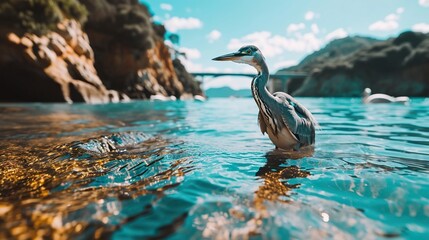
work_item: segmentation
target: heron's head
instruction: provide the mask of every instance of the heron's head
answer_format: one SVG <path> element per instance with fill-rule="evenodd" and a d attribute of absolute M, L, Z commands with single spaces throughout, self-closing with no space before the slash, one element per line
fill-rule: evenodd
<path fill-rule="evenodd" d="M 239 63 L 243 63 L 251 65 L 258 68 L 259 64 L 258 63 L 264 60 L 264 58 L 261 52 L 256 46 L 250 45 L 249 46 L 245 46 L 240 48 L 238 51 L 220 56 L 212 59 L 212 60 L 219 61 L 231 61 Z"/>

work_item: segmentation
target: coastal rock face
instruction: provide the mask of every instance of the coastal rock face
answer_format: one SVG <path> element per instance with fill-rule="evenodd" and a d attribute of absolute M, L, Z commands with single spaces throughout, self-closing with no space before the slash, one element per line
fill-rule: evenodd
<path fill-rule="evenodd" d="M 101 0 L 97 1 L 87 0 L 81 0 L 90 13 L 85 29 L 88 34 L 95 53 L 97 71 L 107 86 L 125 93 L 132 98 L 148 99 L 152 95 L 174 96 L 178 98 L 187 94 L 196 95 L 202 93 L 198 85 L 193 88 L 187 86 L 196 84 L 195 80 L 183 67 L 180 63 L 173 64 L 169 47 L 164 44 L 165 29 L 162 25 L 154 24 L 146 6 L 142 5 L 136 0 Z"/>
<path fill-rule="evenodd" d="M 200 85 L 194 78 L 186 69 L 179 59 L 178 60 L 177 58 L 173 60 L 173 64 L 174 68 L 179 80 L 182 84 L 184 89 L 184 92 L 188 94 L 204 96 L 204 94 L 201 88 L 200 89 Z M 182 95 L 183 99 L 184 95 Z"/>
<path fill-rule="evenodd" d="M 8 0 L 0 4 L 0 80 L 0 101 L 80 102 L 95 103 L 118 102 L 131 98 L 148 99 L 152 95 L 174 96 L 178 97 L 185 96 L 201 95 L 201 90 L 195 80 L 180 63 L 173 64 L 170 54 L 170 49 L 164 43 L 165 28 L 161 25 L 154 24 L 146 7 L 135 0 L 73 0 L 20 2 Z M 34 8 L 40 8 L 40 13 L 32 14 Z"/>
<path fill-rule="evenodd" d="M 429 35 L 415 32 L 404 32 L 396 38 L 380 41 L 358 37 L 336 40 L 335 44 L 328 44 L 326 48 L 319 51 L 305 59 L 298 65 L 286 70 L 305 71 L 311 74 L 304 81 L 296 86 L 292 94 L 298 96 L 335 96 L 340 97 L 361 96 L 363 89 L 367 87 L 371 88 L 374 93 L 380 92 L 395 96 L 403 95 L 414 96 L 429 96 Z M 346 43 L 354 42 L 354 44 L 343 44 Z M 356 44 L 357 40 L 361 43 Z"/>
<path fill-rule="evenodd" d="M 0 59 L 0 76 L 2 80 L 0 84 L 0 99 L 4 101 L 23 101 L 78 102 L 98 103 L 115 102 L 127 97 L 113 90 L 106 89 L 96 72 L 94 65 L 94 55 L 87 36 L 81 29 L 80 24 L 74 20 L 67 20 L 58 24 L 57 31 L 51 31 L 42 35 L 26 33 L 19 35 L 5 29 L 1 32 L 0 52 L 2 52 Z"/>

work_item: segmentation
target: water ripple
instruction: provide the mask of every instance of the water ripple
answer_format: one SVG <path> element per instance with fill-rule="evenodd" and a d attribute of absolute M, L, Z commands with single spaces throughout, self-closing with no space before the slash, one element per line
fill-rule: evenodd
<path fill-rule="evenodd" d="M 258 110 L 252 99 L 227 99 L 211 100 L 204 103 L 185 102 L 155 103 L 145 101 L 120 104 L 93 105 L 39 104 L 18 104 L 0 105 L 0 184 L 0 238 L 39 238 L 186 239 L 212 238 L 217 239 L 296 239 L 309 238 L 374 239 L 385 238 L 420 239 L 429 236 L 429 185 L 427 178 L 429 171 L 429 116 L 427 100 L 414 99 L 410 105 L 362 105 L 359 99 L 335 98 L 331 99 L 305 98 L 299 100 L 310 109 L 321 124 L 314 147 L 293 153 L 275 151 L 269 139 L 261 134 L 256 122 Z"/>

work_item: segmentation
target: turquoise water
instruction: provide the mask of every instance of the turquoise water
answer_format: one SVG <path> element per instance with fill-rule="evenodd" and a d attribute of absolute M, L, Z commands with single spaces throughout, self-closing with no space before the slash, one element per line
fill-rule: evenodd
<path fill-rule="evenodd" d="M 340 99 L 304 98 L 299 100 L 312 111 L 322 127 L 317 133 L 314 152 L 295 154 L 276 152 L 267 136 L 262 135 L 257 124 L 257 108 L 252 99 L 212 99 L 206 102 L 138 102 L 102 105 L 30 104 L 0 104 L 0 184 L 0 238 L 46 236 L 62 236 L 73 238 L 149 239 L 153 238 L 194 239 L 206 238 L 213 239 L 269 239 L 308 238 L 371 239 L 376 238 L 429 239 L 429 100 L 414 99 L 410 105 L 362 105 L 359 99 Z M 119 137 L 115 137 L 123 146 L 110 147 L 108 152 L 96 152 L 93 142 L 84 139 L 108 136 L 113 133 L 121 133 L 137 143 L 130 147 Z"/>

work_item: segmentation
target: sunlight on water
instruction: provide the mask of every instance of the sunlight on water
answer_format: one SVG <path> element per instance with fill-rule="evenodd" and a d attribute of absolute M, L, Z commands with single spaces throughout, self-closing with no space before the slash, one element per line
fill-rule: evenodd
<path fill-rule="evenodd" d="M 299 100 L 312 111 L 321 125 L 317 134 L 315 147 L 300 153 L 284 153 L 275 151 L 268 137 L 262 135 L 257 124 L 257 108 L 252 99 L 215 99 L 205 102 L 137 102 L 105 105 L 19 104 L 0 105 L 0 184 L 0 238 L 76 238 L 170 238 L 175 239 L 224 238 L 243 239 L 251 237 L 273 239 L 300 238 L 326 238 L 353 239 L 394 237 L 414 239 L 429 237 L 429 124 L 428 101 L 414 98 L 410 105 L 362 105 L 359 99 L 329 99 L 307 98 Z"/>

